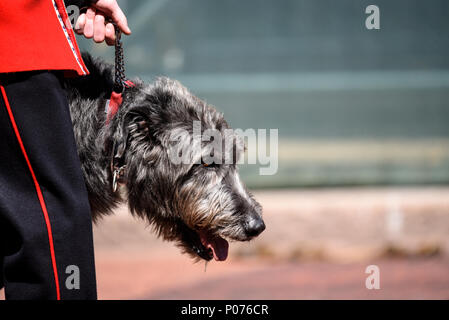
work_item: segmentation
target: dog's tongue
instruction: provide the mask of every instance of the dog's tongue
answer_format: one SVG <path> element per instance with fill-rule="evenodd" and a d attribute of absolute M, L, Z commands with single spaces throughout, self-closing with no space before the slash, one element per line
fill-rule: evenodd
<path fill-rule="evenodd" d="M 215 260 L 218 261 L 223 261 L 227 259 L 229 246 L 228 242 L 224 239 L 218 236 L 212 236 L 205 233 L 200 233 L 200 236 L 202 244 L 208 249 L 212 250 L 213 255 Z"/>

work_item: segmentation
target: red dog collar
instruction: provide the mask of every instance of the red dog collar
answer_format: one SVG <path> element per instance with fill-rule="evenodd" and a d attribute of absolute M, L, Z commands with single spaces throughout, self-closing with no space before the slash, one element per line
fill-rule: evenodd
<path fill-rule="evenodd" d="M 114 117 L 118 111 L 123 101 L 122 92 L 118 93 L 114 91 L 112 91 L 110 98 L 106 103 L 106 113 L 107 115 L 106 120 L 106 124 L 110 124 L 109 123 Z M 124 83 L 124 87 L 126 88 L 135 87 L 135 85 L 132 81 L 128 80 L 127 79 Z"/>

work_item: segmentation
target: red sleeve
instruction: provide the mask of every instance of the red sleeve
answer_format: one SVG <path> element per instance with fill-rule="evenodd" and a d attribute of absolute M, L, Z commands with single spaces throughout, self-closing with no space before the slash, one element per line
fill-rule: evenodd
<path fill-rule="evenodd" d="M 72 27 L 66 12 L 63 0 L 0 0 L 0 73 L 39 70 L 60 70 L 73 71 L 80 75 L 89 74 L 82 60 Z"/>

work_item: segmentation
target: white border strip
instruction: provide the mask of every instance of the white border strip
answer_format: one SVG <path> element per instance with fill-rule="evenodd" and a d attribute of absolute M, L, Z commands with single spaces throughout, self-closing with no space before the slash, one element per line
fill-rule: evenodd
<path fill-rule="evenodd" d="M 57 6 L 54 0 L 52 0 L 53 5 L 58 19 L 65 35 L 69 45 L 80 68 L 84 75 L 88 74 L 87 73 L 82 64 L 80 61 L 80 58 L 77 53 L 75 49 L 75 47 L 69 35 L 65 25 L 62 18 L 60 14 Z"/>

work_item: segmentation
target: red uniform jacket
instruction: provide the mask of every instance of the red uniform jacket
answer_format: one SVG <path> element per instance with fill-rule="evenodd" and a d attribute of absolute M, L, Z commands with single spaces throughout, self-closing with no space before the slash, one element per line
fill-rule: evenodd
<path fill-rule="evenodd" d="M 74 71 L 79 75 L 86 75 L 88 71 L 82 60 L 72 27 L 65 8 L 63 0 L 0 0 L 0 73 L 40 70 L 59 70 Z"/>

